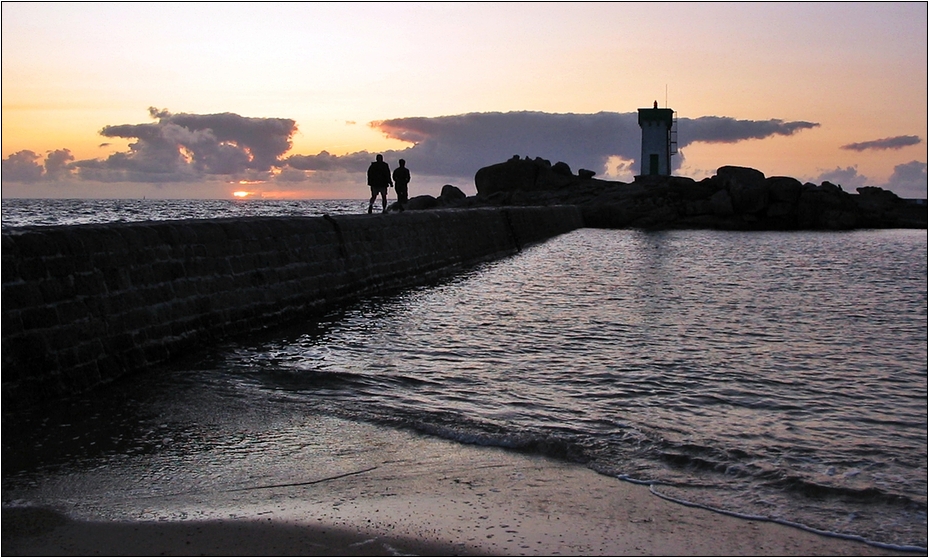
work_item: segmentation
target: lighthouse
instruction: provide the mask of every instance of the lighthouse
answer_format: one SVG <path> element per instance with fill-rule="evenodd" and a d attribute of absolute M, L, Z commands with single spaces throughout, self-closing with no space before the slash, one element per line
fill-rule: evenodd
<path fill-rule="evenodd" d="M 675 115 L 673 110 L 668 108 L 658 108 L 658 104 L 655 100 L 653 108 L 638 108 L 638 122 L 642 130 L 642 140 L 641 175 L 671 176 L 671 156 L 676 153 L 677 142 L 676 137 Z"/>

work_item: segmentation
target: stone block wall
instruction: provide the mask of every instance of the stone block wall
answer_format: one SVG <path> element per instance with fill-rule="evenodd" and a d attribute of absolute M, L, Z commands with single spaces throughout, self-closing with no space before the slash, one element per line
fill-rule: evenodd
<path fill-rule="evenodd" d="M 3 404 L 16 406 L 78 393 L 123 375 L 158 364 L 202 344 L 294 320 L 359 297 L 426 282 L 472 264 L 512 254 L 526 246 L 583 226 L 580 210 L 566 206 L 443 210 L 369 216 L 279 217 L 127 223 L 15 229 L 2 235 L 2 370 Z"/>

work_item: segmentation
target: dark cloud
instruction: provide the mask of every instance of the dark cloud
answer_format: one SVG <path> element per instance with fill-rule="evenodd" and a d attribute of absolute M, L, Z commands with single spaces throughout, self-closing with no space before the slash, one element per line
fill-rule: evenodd
<path fill-rule="evenodd" d="M 892 174 L 886 183 L 878 186 L 892 191 L 904 198 L 926 198 L 929 181 L 927 177 L 927 163 L 914 160 L 908 163 L 896 165 Z M 823 173 L 812 181 L 817 184 L 827 181 L 842 186 L 846 192 L 854 193 L 858 187 L 876 185 L 867 176 L 859 174 L 857 167 L 850 166 L 845 168 L 838 167 L 834 169 Z"/>
<path fill-rule="evenodd" d="M 288 165 L 296 169 L 310 171 L 337 171 L 360 172 L 365 171 L 368 165 L 374 156 L 366 152 L 358 152 L 341 156 L 333 155 L 326 151 L 323 151 L 316 155 L 292 155 L 284 160 Z"/>
<path fill-rule="evenodd" d="M 902 197 L 909 198 L 919 198 L 926 199 L 929 188 L 929 175 L 927 175 L 927 163 L 914 160 L 908 163 L 901 164 L 894 167 L 894 171 L 888 180 L 887 187 L 895 192 Z"/>
<path fill-rule="evenodd" d="M 75 169 L 80 178 L 109 182 L 174 182 L 203 180 L 210 175 L 248 176 L 254 178 L 284 164 L 308 177 L 313 175 L 305 171 L 363 173 L 375 154 L 362 151 L 340 156 L 323 151 L 318 154 L 282 156 L 292 148 L 291 139 L 297 128 L 293 119 L 249 118 L 230 113 L 200 115 L 170 112 L 153 108 L 149 111 L 155 122 L 106 126 L 100 132 L 104 137 L 131 139 L 128 150 L 105 158 L 73 162 L 57 154 L 44 171 L 47 176 L 58 176 L 64 168 Z M 389 161 L 405 157 L 418 175 L 470 179 L 479 168 L 510 159 L 513 155 L 539 157 L 568 163 L 573 169 L 586 168 L 603 174 L 610 159 L 623 161 L 624 169 L 638 169 L 641 135 L 636 112 L 621 113 L 563 114 L 524 111 L 475 113 L 448 116 L 397 118 L 368 124 L 389 137 L 409 143 L 409 148 L 382 152 Z M 726 117 L 709 116 L 679 119 L 679 147 L 702 141 L 729 143 L 778 135 L 790 135 L 819 124 L 804 122 L 738 120 Z M 44 174 L 35 157 L 20 155 L 4 161 L 4 175 L 30 177 Z M 290 172 L 278 178 L 288 182 L 301 179 L 301 174 Z M 679 167 L 682 156 L 674 158 Z"/>
<path fill-rule="evenodd" d="M 683 145 L 696 142 L 713 143 L 734 143 L 750 139 L 762 139 L 776 135 L 788 136 L 803 130 L 818 127 L 818 123 L 799 121 L 788 122 L 778 119 L 773 119 L 764 121 L 744 120 L 739 120 L 729 117 L 706 116 L 693 119 L 681 119 L 680 132 L 680 139 Z"/>
<path fill-rule="evenodd" d="M 841 186 L 846 192 L 854 193 L 856 188 L 866 185 L 867 178 L 858 173 L 857 167 L 850 166 L 845 168 L 837 167 L 833 170 L 827 171 L 819 175 L 813 182 L 818 185 L 826 181 Z"/>
<path fill-rule="evenodd" d="M 863 142 L 853 143 L 841 146 L 841 149 L 857 151 L 873 150 L 896 149 L 919 144 L 922 140 L 918 136 L 910 135 L 904 135 Z"/>
<path fill-rule="evenodd" d="M 67 148 L 48 152 L 43 162 L 41 155 L 29 150 L 24 150 L 13 154 L 2 161 L 2 177 L 3 181 L 31 183 L 49 180 L 57 180 L 69 176 L 71 171 L 70 162 L 75 159 Z"/>
<path fill-rule="evenodd" d="M 250 118 L 231 113 L 199 115 L 182 113 L 174 115 L 166 110 L 150 108 L 150 115 L 158 121 L 152 123 L 105 126 L 99 133 L 104 136 L 137 140 L 129 144 L 129 151 L 116 153 L 105 159 L 79 161 L 74 164 L 82 178 L 105 181 L 172 182 L 196 180 L 205 175 L 238 175 L 257 172 L 267 172 L 273 167 L 281 165 L 279 158 L 291 148 L 291 139 L 297 128 L 294 120 L 275 118 Z"/>
<path fill-rule="evenodd" d="M 48 153 L 45 162 L 45 166 L 46 177 L 52 180 L 56 180 L 64 178 L 70 175 L 71 169 L 70 162 L 74 161 L 74 157 L 68 149 L 60 149 Z"/>
<path fill-rule="evenodd" d="M 463 176 L 472 176 L 480 167 L 504 161 L 515 155 L 537 157 L 566 162 L 574 168 L 588 168 L 602 172 L 608 157 L 615 155 L 628 159 L 636 158 L 640 149 L 640 135 L 636 113 L 556 114 L 536 112 L 492 112 L 430 118 L 419 117 L 395 119 L 371 123 L 389 137 L 413 143 L 413 147 L 404 151 L 405 158 L 417 161 L 417 165 L 424 173 Z"/>
<path fill-rule="evenodd" d="M 7 158 L 2 161 L 2 179 L 6 181 L 19 182 L 39 182 L 43 177 L 44 167 L 38 162 L 42 157 L 31 150 L 24 150 L 12 154 Z"/>
<path fill-rule="evenodd" d="M 470 177 L 481 167 L 504 161 L 515 155 L 537 157 L 566 162 L 574 169 L 587 168 L 602 174 L 611 156 L 628 161 L 638 161 L 641 151 L 641 136 L 637 113 L 556 114 L 537 112 L 489 112 L 436 117 L 409 117 L 373 122 L 369 124 L 389 137 L 413 144 L 407 149 L 383 152 L 388 159 L 404 158 L 415 164 L 417 172 L 430 175 Z M 819 125 L 811 122 L 786 122 L 782 120 L 756 121 L 711 116 L 691 119 L 682 117 L 679 122 L 679 148 L 697 142 L 713 142 L 730 143 L 750 139 L 759 139 L 775 135 L 788 135 Z M 366 152 L 355 153 L 340 157 L 323 152 L 314 156 L 295 155 L 287 159 L 288 163 L 298 169 L 362 172 L 374 155 Z"/>

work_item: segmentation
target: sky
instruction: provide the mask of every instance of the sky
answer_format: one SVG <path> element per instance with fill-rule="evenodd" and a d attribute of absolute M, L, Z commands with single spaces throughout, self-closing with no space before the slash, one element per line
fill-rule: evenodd
<path fill-rule="evenodd" d="M 518 155 L 591 170 L 600 178 L 629 182 L 641 171 L 637 109 L 658 105 L 676 110 L 680 154 L 673 156 L 673 174 L 702 180 L 726 164 L 756 168 L 768 176 L 790 176 L 817 184 L 827 180 L 850 192 L 861 186 L 880 186 L 908 198 L 927 198 L 927 3 L 263 3 L 54 3 L 2 2 L 2 197 L 73 198 L 233 198 L 361 199 L 369 196 L 364 173 L 379 152 L 393 169 L 403 157 L 411 171 L 410 195 L 437 194 L 450 183 L 473 195 L 475 171 Z"/>

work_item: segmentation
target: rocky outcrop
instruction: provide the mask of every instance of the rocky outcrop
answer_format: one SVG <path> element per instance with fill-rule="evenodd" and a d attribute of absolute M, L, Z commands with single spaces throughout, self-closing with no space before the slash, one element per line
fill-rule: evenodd
<path fill-rule="evenodd" d="M 683 177 L 639 176 L 633 184 L 595 179 L 592 172 L 582 170 L 574 176 L 568 165 L 561 162 L 554 164 L 540 158 L 516 158 L 483 168 L 475 174 L 476 197 L 445 202 L 450 206 L 576 205 L 580 207 L 587 226 L 611 228 L 701 228 L 736 230 L 846 230 L 860 228 L 927 228 L 927 204 L 900 198 L 892 192 L 875 187 L 859 188 L 856 193 L 845 192 L 840 186 L 827 182 L 817 185 L 782 176 L 767 177 L 756 169 L 734 166 L 720 167 L 714 176 L 698 181 Z"/>
<path fill-rule="evenodd" d="M 515 156 L 508 161 L 482 168 L 475 174 L 475 185 L 479 196 L 487 198 L 500 192 L 519 191 L 527 192 L 548 191 L 576 185 L 580 181 L 589 180 L 593 175 L 583 178 L 573 175 L 570 168 L 566 163 L 558 162 L 553 165 L 547 160 L 540 158 L 531 160 L 527 157 L 521 160 L 519 156 Z"/>
<path fill-rule="evenodd" d="M 428 195 L 421 195 L 409 199 L 402 209 L 398 201 L 393 203 L 388 207 L 388 211 L 417 210 L 432 209 L 446 207 L 461 207 L 468 196 L 458 188 L 452 185 L 444 185 L 438 198 Z"/>

